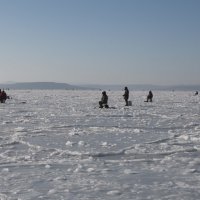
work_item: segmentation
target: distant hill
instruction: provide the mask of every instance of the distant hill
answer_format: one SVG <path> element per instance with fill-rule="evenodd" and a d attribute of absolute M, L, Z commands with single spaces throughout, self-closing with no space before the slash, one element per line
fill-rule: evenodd
<path fill-rule="evenodd" d="M 0 84 L 0 89 L 14 89 L 18 90 L 22 89 L 26 90 L 27 89 L 54 89 L 73 90 L 123 90 L 126 85 L 130 89 L 128 90 L 139 91 L 157 90 L 170 91 L 200 91 L 200 85 L 181 85 L 165 86 L 142 84 L 137 84 L 117 85 L 99 85 L 95 84 L 75 85 L 71 85 L 66 83 L 46 82 L 21 82 L 19 83 L 8 83 Z"/>
<path fill-rule="evenodd" d="M 47 82 L 21 82 L 19 83 L 14 83 L 0 84 L 0 88 L 3 89 L 25 89 L 23 90 L 30 89 L 57 89 L 74 90 L 85 90 L 90 89 L 90 88 L 78 86 L 71 85 L 66 83 Z"/>
<path fill-rule="evenodd" d="M 129 89 L 129 90 L 142 91 L 154 90 L 169 91 L 200 91 L 200 85 L 180 85 L 162 86 L 157 85 L 143 84 L 136 84 L 118 85 L 99 85 L 90 84 L 86 85 L 81 85 L 84 87 L 90 87 L 95 89 L 104 90 L 123 90 L 126 85 Z"/>

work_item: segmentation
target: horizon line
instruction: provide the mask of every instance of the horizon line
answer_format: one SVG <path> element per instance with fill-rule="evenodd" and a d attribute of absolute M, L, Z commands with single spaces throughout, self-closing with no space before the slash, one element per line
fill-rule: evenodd
<path fill-rule="evenodd" d="M 148 83 L 78 83 L 66 82 L 50 81 L 19 81 L 21 82 L 13 81 L 7 81 L 5 82 L 1 82 L 0 84 L 11 84 L 28 83 L 54 83 L 61 84 L 78 85 L 94 85 L 111 86 L 122 86 L 120 85 L 129 86 L 127 85 L 131 86 L 135 86 L 133 85 L 140 86 L 148 86 L 146 85 L 153 86 L 163 86 L 161 87 L 170 86 L 200 86 L 200 83 L 196 84 L 187 83 L 186 85 L 186 83 L 182 84 L 181 83 L 175 84 L 164 84 Z"/>

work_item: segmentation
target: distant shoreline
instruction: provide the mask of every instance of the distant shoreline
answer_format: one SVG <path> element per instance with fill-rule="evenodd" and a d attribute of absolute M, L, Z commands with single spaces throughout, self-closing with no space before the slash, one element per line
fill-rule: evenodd
<path fill-rule="evenodd" d="M 91 84 L 73 85 L 65 83 L 49 82 L 21 82 L 17 83 L 13 83 L 3 84 L 5 83 L 0 84 L 0 88 L 3 89 L 7 89 L 24 90 L 29 89 L 27 90 L 36 89 L 46 90 L 44 89 L 55 90 L 122 90 L 126 86 L 131 90 L 139 91 L 154 90 L 174 91 L 199 91 L 200 89 L 200 85 L 179 85 L 165 86 L 153 85 L 143 84 L 145 85 L 139 84 L 133 84 L 121 85 L 123 84 L 115 85 L 109 85 Z"/>

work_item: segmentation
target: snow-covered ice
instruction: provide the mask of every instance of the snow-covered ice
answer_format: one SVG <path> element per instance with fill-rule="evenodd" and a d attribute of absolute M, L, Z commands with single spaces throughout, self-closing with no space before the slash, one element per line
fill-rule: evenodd
<path fill-rule="evenodd" d="M 56 200 L 61 199 L 66 200 L 89 200 L 93 199 L 98 200 L 131 200 L 142 200 L 146 199 L 153 200 L 181 200 L 194 200 L 199 199 L 200 193 L 200 96 L 193 96 L 193 92 L 180 92 L 154 91 L 154 99 L 152 103 L 144 103 L 148 91 L 130 91 L 130 99 L 133 105 L 129 107 L 124 107 L 123 91 L 108 91 L 109 105 L 117 109 L 98 109 L 98 102 L 102 96 L 100 91 L 39 90 L 38 90 L 11 90 L 7 92 L 12 98 L 4 104 L 0 104 L 0 200 L 30 200 L 41 199 Z"/>

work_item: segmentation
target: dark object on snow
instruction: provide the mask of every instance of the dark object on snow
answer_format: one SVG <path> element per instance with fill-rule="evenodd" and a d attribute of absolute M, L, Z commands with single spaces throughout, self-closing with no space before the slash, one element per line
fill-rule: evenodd
<path fill-rule="evenodd" d="M 108 101 L 108 97 L 105 91 L 103 91 L 102 93 L 102 97 L 100 102 L 99 100 L 99 108 L 104 108 L 102 107 L 109 108 L 108 104 L 107 106 Z"/>
<path fill-rule="evenodd" d="M 127 106 L 128 106 L 129 92 L 128 88 L 126 87 L 124 88 L 125 92 L 123 96 L 126 104 L 124 105 Z"/>
<path fill-rule="evenodd" d="M 151 90 L 150 90 L 148 95 L 147 96 L 147 102 L 150 102 L 148 101 L 152 102 L 153 96 L 153 94 Z"/>
<path fill-rule="evenodd" d="M 8 99 L 8 97 L 5 91 L 3 90 L 2 92 L 0 89 L 0 101 L 1 103 L 5 103 L 6 99 Z"/>

